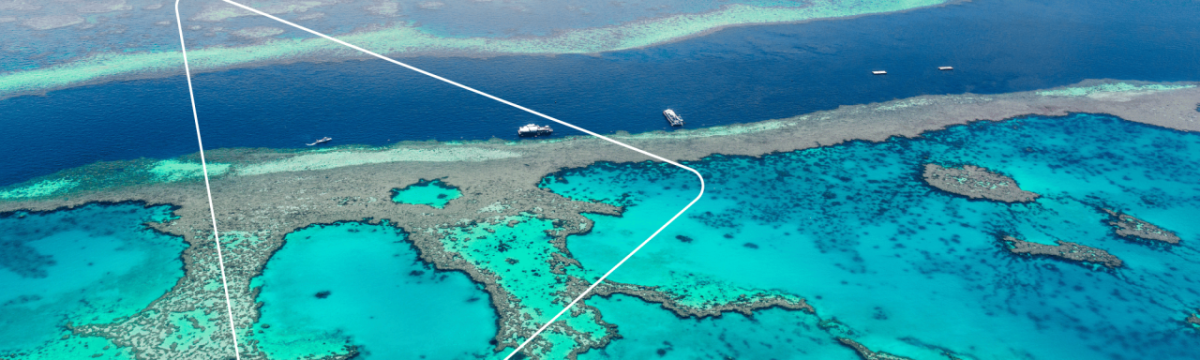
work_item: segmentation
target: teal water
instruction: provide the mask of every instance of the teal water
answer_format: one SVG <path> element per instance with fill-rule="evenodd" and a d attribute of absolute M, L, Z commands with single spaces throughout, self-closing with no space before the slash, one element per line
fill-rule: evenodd
<path fill-rule="evenodd" d="M 364 359 L 439 359 L 468 358 L 491 352 L 487 342 L 496 334 L 496 316 L 487 294 L 464 274 L 456 272 L 436 272 L 418 260 L 416 252 L 406 240 L 403 231 L 387 225 L 370 225 L 359 223 L 340 223 L 309 227 L 287 235 L 285 245 L 271 257 L 263 274 L 254 281 L 262 290 L 258 300 L 263 303 L 260 320 L 254 327 L 263 332 L 254 336 L 262 342 L 258 345 L 273 360 L 296 359 L 309 355 L 344 353 L 344 345 L 358 345 Z"/>
<path fill-rule="evenodd" d="M 111 344 L 101 339 L 59 339 L 69 333 L 64 327 L 67 323 L 80 324 L 105 323 L 135 313 L 169 290 L 184 273 L 180 255 L 186 246 L 182 239 L 159 233 L 144 227 L 144 222 L 169 220 L 171 209 L 165 206 L 148 208 L 132 204 L 114 205 L 90 205 L 74 209 L 40 213 L 12 213 L 0 215 L 0 290 L 0 357 L 12 353 L 29 353 L 28 358 L 67 358 L 92 357 L 114 359 L 130 358 L 131 354 L 119 348 L 100 349 Z M 44 345 L 54 342 L 52 349 Z"/>
<path fill-rule="evenodd" d="M 427 205 L 436 208 L 443 208 L 451 200 L 461 197 L 461 191 L 454 187 L 447 185 L 437 179 L 430 181 L 422 179 L 417 183 L 404 188 L 394 189 L 392 200 L 399 203 L 418 205 Z"/>
<path fill-rule="evenodd" d="M 579 359 L 707 359 L 786 359 L 795 358 L 818 359 L 851 359 L 841 347 L 832 344 L 832 340 L 819 330 L 816 317 L 801 313 L 779 309 L 764 310 L 751 317 L 735 313 L 725 315 L 720 318 L 690 319 L 678 319 L 655 304 L 649 304 L 639 299 L 622 295 L 615 295 L 610 299 L 589 300 L 588 304 L 596 306 L 608 321 L 618 324 L 618 330 L 623 336 L 604 349 L 583 354 Z"/>
<path fill-rule="evenodd" d="M 781 329 L 812 337 L 849 336 L 874 349 L 917 358 L 936 358 L 942 348 L 978 359 L 1142 358 L 1191 359 L 1200 337 L 1182 321 L 1200 302 L 1195 273 L 1200 272 L 1200 225 L 1194 221 L 1200 210 L 1200 137 L 1099 115 L 1078 114 L 1059 118 L 1028 118 L 958 126 L 912 139 L 893 139 L 878 143 L 858 142 L 756 158 L 715 156 L 691 164 L 709 181 L 706 197 L 611 277 L 613 281 L 662 286 L 687 302 L 728 289 L 776 289 L 807 297 L 822 318 L 836 317 L 846 326 L 824 333 L 799 324 Z M 696 194 L 694 178 L 669 166 L 639 164 L 599 164 L 546 177 L 542 186 L 567 196 L 628 206 L 622 217 L 588 215 L 598 222 L 592 232 L 567 239 L 571 252 L 595 277 L 606 270 Z M 1022 188 L 1044 195 L 1034 203 L 1013 205 L 965 198 L 932 189 L 920 179 L 922 165 L 929 162 L 951 165 L 974 164 L 1013 177 Z M 1060 239 L 1105 249 L 1126 262 L 1114 272 L 1049 258 L 1017 257 L 1006 252 L 996 239 L 1006 233 L 1045 244 Z M 659 335 L 639 337 L 640 310 L 609 304 L 613 311 L 603 313 L 627 336 L 605 351 L 609 354 L 627 354 L 658 347 L 662 334 L 701 334 L 693 318 L 659 322 Z M 1100 207 L 1120 210 L 1177 233 L 1184 240 L 1179 245 L 1165 246 L 1115 237 Z M 752 339 L 762 345 L 739 350 L 744 358 L 771 358 L 774 351 L 802 340 L 763 334 Z M 839 351 L 850 360 L 855 354 L 831 342 L 802 347 L 812 352 Z M 778 323 L 776 317 L 797 316 L 788 312 L 768 311 L 755 316 L 760 324 Z"/>

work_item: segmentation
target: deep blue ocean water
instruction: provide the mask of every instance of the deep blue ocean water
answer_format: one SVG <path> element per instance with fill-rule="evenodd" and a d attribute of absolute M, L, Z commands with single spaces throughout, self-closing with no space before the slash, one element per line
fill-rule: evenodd
<path fill-rule="evenodd" d="M 732 28 L 701 37 L 655 47 L 590 56 L 508 56 L 489 59 L 451 58 L 412 58 L 407 62 L 597 132 L 669 130 L 659 112 L 672 107 L 693 127 L 781 118 L 844 105 L 890 100 L 924 94 L 997 93 L 1061 86 L 1094 77 L 1159 81 L 1200 80 L 1200 26 L 1200 4 L 1189 0 L 1169 0 L 1148 2 L 1061 0 L 981 0 L 957 5 L 896 14 L 802 24 Z M 207 148 L 242 147 L 296 148 L 326 135 L 334 138 L 333 144 L 384 144 L 401 140 L 515 139 L 516 126 L 544 121 L 381 61 L 350 61 L 337 63 L 276 65 L 196 75 L 197 100 Z M 0 186 L 102 160 L 169 157 L 195 152 L 196 144 L 184 79 L 177 77 L 105 84 L 0 101 L 0 122 L 5 130 L 0 153 L 21 155 L 0 157 Z M 890 71 L 886 77 L 868 75 L 877 68 Z M 953 72 L 937 72 L 939 65 L 956 66 Z M 573 134 L 559 126 L 556 136 Z"/>
<path fill-rule="evenodd" d="M 956 126 L 913 139 L 891 139 L 881 143 L 855 142 L 829 147 L 754 157 L 715 156 L 688 164 L 705 175 L 708 186 L 705 198 L 611 276 L 610 280 L 662 287 L 677 293 L 705 293 L 709 288 L 776 289 L 806 297 L 823 319 L 837 318 L 845 328 L 831 335 L 852 337 L 871 348 L 920 359 L 937 357 L 942 348 L 979 359 L 1194 359 L 1200 333 L 1182 321 L 1200 306 L 1200 259 L 1200 135 L 1138 124 L 1103 115 L 1080 114 L 1058 118 L 1029 118 Z M 628 206 L 622 217 L 587 215 L 597 221 L 592 232 L 568 238 L 569 251 L 596 277 L 605 272 L 698 192 L 694 177 L 674 167 L 638 164 L 599 164 L 546 177 L 543 187 L 577 199 L 611 202 Z M 648 306 L 618 297 L 593 303 L 627 336 L 592 358 L 646 358 L 664 347 L 662 340 L 689 334 L 675 344 L 712 343 L 711 355 L 723 354 L 743 358 L 779 358 L 779 350 L 793 348 L 814 353 L 840 353 L 849 360 L 854 354 L 834 341 L 797 312 L 766 311 L 747 322 L 740 314 L 717 320 L 654 320 Z M 925 163 L 981 166 L 1012 177 L 1021 188 L 1043 195 L 1031 204 L 1007 204 L 944 193 L 926 185 L 920 177 Z M 1103 249 L 1125 261 L 1117 270 L 1042 257 L 1014 256 L 997 240 L 1006 234 L 1047 245 L 1061 239 Z M 1116 237 L 1102 208 L 1125 212 L 1177 233 L 1183 241 L 1175 246 Z M 666 359 L 696 358 L 689 351 L 667 351 Z M 737 346 L 740 341 L 757 341 L 761 346 Z"/>

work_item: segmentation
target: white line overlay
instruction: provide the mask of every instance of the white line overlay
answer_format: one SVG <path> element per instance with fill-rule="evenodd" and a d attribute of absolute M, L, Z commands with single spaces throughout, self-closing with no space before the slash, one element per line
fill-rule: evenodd
<path fill-rule="evenodd" d="M 221 275 L 222 284 L 226 301 L 232 339 L 236 359 L 240 360 L 240 352 L 238 348 L 236 331 L 223 260 L 217 224 L 205 158 L 194 94 L 187 57 L 185 41 L 178 7 L 180 0 L 175 1 L 175 12 L 180 39 L 181 50 L 183 57 L 192 111 L 195 125 L 207 196 L 213 228 L 213 234 Z"/>
<path fill-rule="evenodd" d="M 614 272 L 693 205 L 703 196 L 705 185 L 702 175 L 696 170 L 673 161 L 560 120 L 500 98 L 393 59 L 282 19 L 264 12 L 230 0 L 223 1 L 243 9 L 348 47 L 471 92 L 537 116 L 563 125 L 658 160 L 686 170 L 696 175 L 700 183 L 700 192 L 695 198 L 591 285 L 504 358 L 508 360 L 517 354 L 540 334 Z M 189 94 L 192 98 L 193 117 L 196 123 L 198 142 L 200 137 L 198 120 L 187 61 L 185 48 L 184 53 L 185 70 L 188 78 Z M 217 231 L 215 215 L 211 198 L 211 191 L 208 187 L 208 176 L 201 143 L 201 159 L 209 198 L 210 212 L 213 216 L 214 236 Z M 237 350 L 237 342 L 227 284 L 225 291 L 230 320 L 231 330 L 234 336 L 235 356 L 240 360 Z M 176 15 L 182 47 L 183 41 L 183 34 L 178 11 L 178 0 L 176 0 Z M 221 260 L 219 239 L 217 245 L 219 263 L 221 267 L 223 285 L 225 281 L 223 260 Z"/>

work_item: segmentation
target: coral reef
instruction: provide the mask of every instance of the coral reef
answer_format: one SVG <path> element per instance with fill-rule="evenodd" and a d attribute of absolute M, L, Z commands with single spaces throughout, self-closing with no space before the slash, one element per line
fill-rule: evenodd
<path fill-rule="evenodd" d="M 1047 256 L 1058 258 L 1074 262 L 1099 264 L 1109 268 L 1117 268 L 1122 266 L 1123 261 L 1104 250 L 1075 243 L 1056 240 L 1055 246 L 1041 244 L 1025 241 L 1010 236 L 1006 236 L 1001 240 L 1008 244 L 1007 248 L 1011 253 Z"/>
<path fill-rule="evenodd" d="M 0 236 L 0 268 L 9 270 L 20 276 L 30 278 L 35 278 L 46 277 L 45 267 L 56 264 L 51 256 L 41 254 L 35 249 L 22 242 L 6 239 Z"/>
<path fill-rule="evenodd" d="M 965 165 L 961 168 L 944 167 L 936 164 L 926 164 L 923 173 L 924 180 L 931 186 L 950 193 L 966 196 L 972 199 L 981 198 L 1009 203 L 1020 202 L 1030 202 L 1035 200 L 1041 195 L 1020 189 L 1014 180 L 1008 177 L 988 171 L 987 169 L 971 165 Z"/>
<path fill-rule="evenodd" d="M 1111 216 L 1108 224 L 1114 226 L 1114 230 L 1117 235 L 1127 238 L 1135 238 L 1163 242 L 1174 245 L 1179 243 L 1182 240 L 1174 233 L 1142 220 L 1127 214 L 1117 212 L 1107 209 L 1101 209 Z"/>
<path fill-rule="evenodd" d="M 607 280 L 602 284 L 596 287 L 588 297 L 595 295 L 606 297 L 616 294 L 622 294 L 636 297 L 650 303 L 660 303 L 663 308 L 671 311 L 680 317 L 691 317 L 702 318 L 710 316 L 719 316 L 725 312 L 736 312 L 749 316 L 756 310 L 777 307 L 792 310 L 799 310 L 812 314 L 816 313 L 815 309 L 803 299 L 792 295 L 759 291 L 739 296 L 736 301 L 725 303 L 711 303 L 700 306 L 693 306 L 677 302 L 680 296 L 663 291 L 658 287 L 643 286 L 634 284 L 619 283 Z M 572 277 L 568 289 L 568 293 L 577 294 L 582 293 L 590 284 L 581 279 Z"/>
<path fill-rule="evenodd" d="M 912 359 L 883 352 L 879 352 L 873 351 L 861 344 L 849 338 L 840 337 L 836 339 L 842 344 L 854 350 L 862 360 L 912 360 Z"/>

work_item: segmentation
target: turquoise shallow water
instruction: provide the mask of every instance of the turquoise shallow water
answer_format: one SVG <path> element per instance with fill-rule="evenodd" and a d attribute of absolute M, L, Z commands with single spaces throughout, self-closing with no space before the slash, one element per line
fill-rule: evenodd
<path fill-rule="evenodd" d="M 169 290 L 183 274 L 183 264 L 179 256 L 186 246 L 181 239 L 152 231 L 142 224 L 149 221 L 161 221 L 170 217 L 170 208 L 165 206 L 149 208 L 131 204 L 90 205 L 75 209 L 43 213 L 17 213 L 0 216 L 0 315 L 0 353 L 32 352 L 31 358 L 68 358 L 98 355 L 97 358 L 129 358 L 129 353 L 120 349 L 99 350 L 109 344 L 102 339 L 75 339 L 55 342 L 54 350 L 40 347 L 67 334 L 63 326 L 68 322 L 76 324 L 105 323 L 124 316 L 132 315 Z M 81 349 L 85 343 L 91 350 Z"/>
<path fill-rule="evenodd" d="M 727 332 L 690 320 L 658 321 L 652 330 L 637 326 L 646 322 L 645 306 L 595 299 L 607 319 L 620 326 L 625 337 L 604 351 L 615 358 L 663 346 L 662 339 L 681 334 L 718 343 L 738 333 L 774 326 L 798 336 L 736 335 L 761 344 L 737 351 L 744 358 L 789 358 L 775 355 L 781 347 L 795 346 L 813 353 L 839 353 L 848 360 L 855 354 L 830 341 L 832 335 L 853 337 L 871 348 L 918 358 L 935 357 L 942 348 L 978 359 L 1141 358 L 1192 359 L 1200 337 L 1182 321 L 1200 302 L 1197 286 L 1200 200 L 1200 136 L 1137 124 L 1106 116 L 1079 114 L 1060 118 L 1029 118 L 958 126 L 913 139 L 893 139 L 879 143 L 854 142 L 831 147 L 768 155 L 758 158 L 716 156 L 690 164 L 705 175 L 710 187 L 704 199 L 610 278 L 615 281 L 654 285 L 692 297 L 715 293 L 714 288 L 777 289 L 807 297 L 822 318 L 835 317 L 846 326 L 827 333 L 794 320 L 789 327 L 778 319 L 800 315 L 773 310 L 756 315 L 757 323 L 721 318 Z M 697 188 L 690 176 L 667 166 L 638 164 L 600 164 L 547 177 L 542 186 L 567 196 L 627 205 L 623 217 L 589 215 L 598 222 L 591 233 L 568 238 L 573 255 L 597 277 L 695 195 Z M 1013 177 L 1022 188 L 1044 195 L 1034 203 L 1013 205 L 965 198 L 935 190 L 920 180 L 922 164 L 930 162 L 953 165 L 974 164 Z M 1018 257 L 1007 253 L 996 239 L 1005 233 L 1045 244 L 1060 239 L 1104 249 L 1125 261 L 1125 266 L 1112 272 L 1049 258 Z M 1117 209 L 1175 232 L 1184 240 L 1177 246 L 1163 246 L 1115 237 L 1101 208 Z"/>
<path fill-rule="evenodd" d="M 589 300 L 589 304 L 596 306 L 603 313 L 606 320 L 618 324 L 618 329 L 624 338 L 616 340 L 606 349 L 586 353 L 579 359 L 708 359 L 742 358 L 755 359 L 782 359 L 795 358 L 818 359 L 853 359 L 843 348 L 832 344 L 832 340 L 817 328 L 816 317 L 797 312 L 778 309 L 763 310 L 750 317 L 735 313 L 716 318 L 694 319 L 678 319 L 673 315 L 639 299 L 622 295 L 615 295 L 610 299 Z"/>
<path fill-rule="evenodd" d="M 254 281 L 263 288 L 259 299 L 263 304 L 260 321 L 254 327 L 264 332 L 255 336 L 263 342 L 259 345 L 273 360 L 296 359 L 312 354 L 339 353 L 347 343 L 357 345 L 366 359 L 389 359 L 418 358 L 437 359 L 468 358 L 491 352 L 487 342 L 496 334 L 496 316 L 487 294 L 464 274 L 457 272 L 436 272 L 417 260 L 417 253 L 405 239 L 404 232 L 387 225 L 368 225 L 360 223 L 340 223 L 310 227 L 289 234 L 283 247 L 272 256 L 264 273 Z"/>
<path fill-rule="evenodd" d="M 401 189 L 394 189 L 392 198 L 393 202 L 418 205 L 427 205 L 436 208 L 442 208 L 452 200 L 461 197 L 461 191 L 438 180 L 427 181 L 422 179 L 417 183 Z"/>

